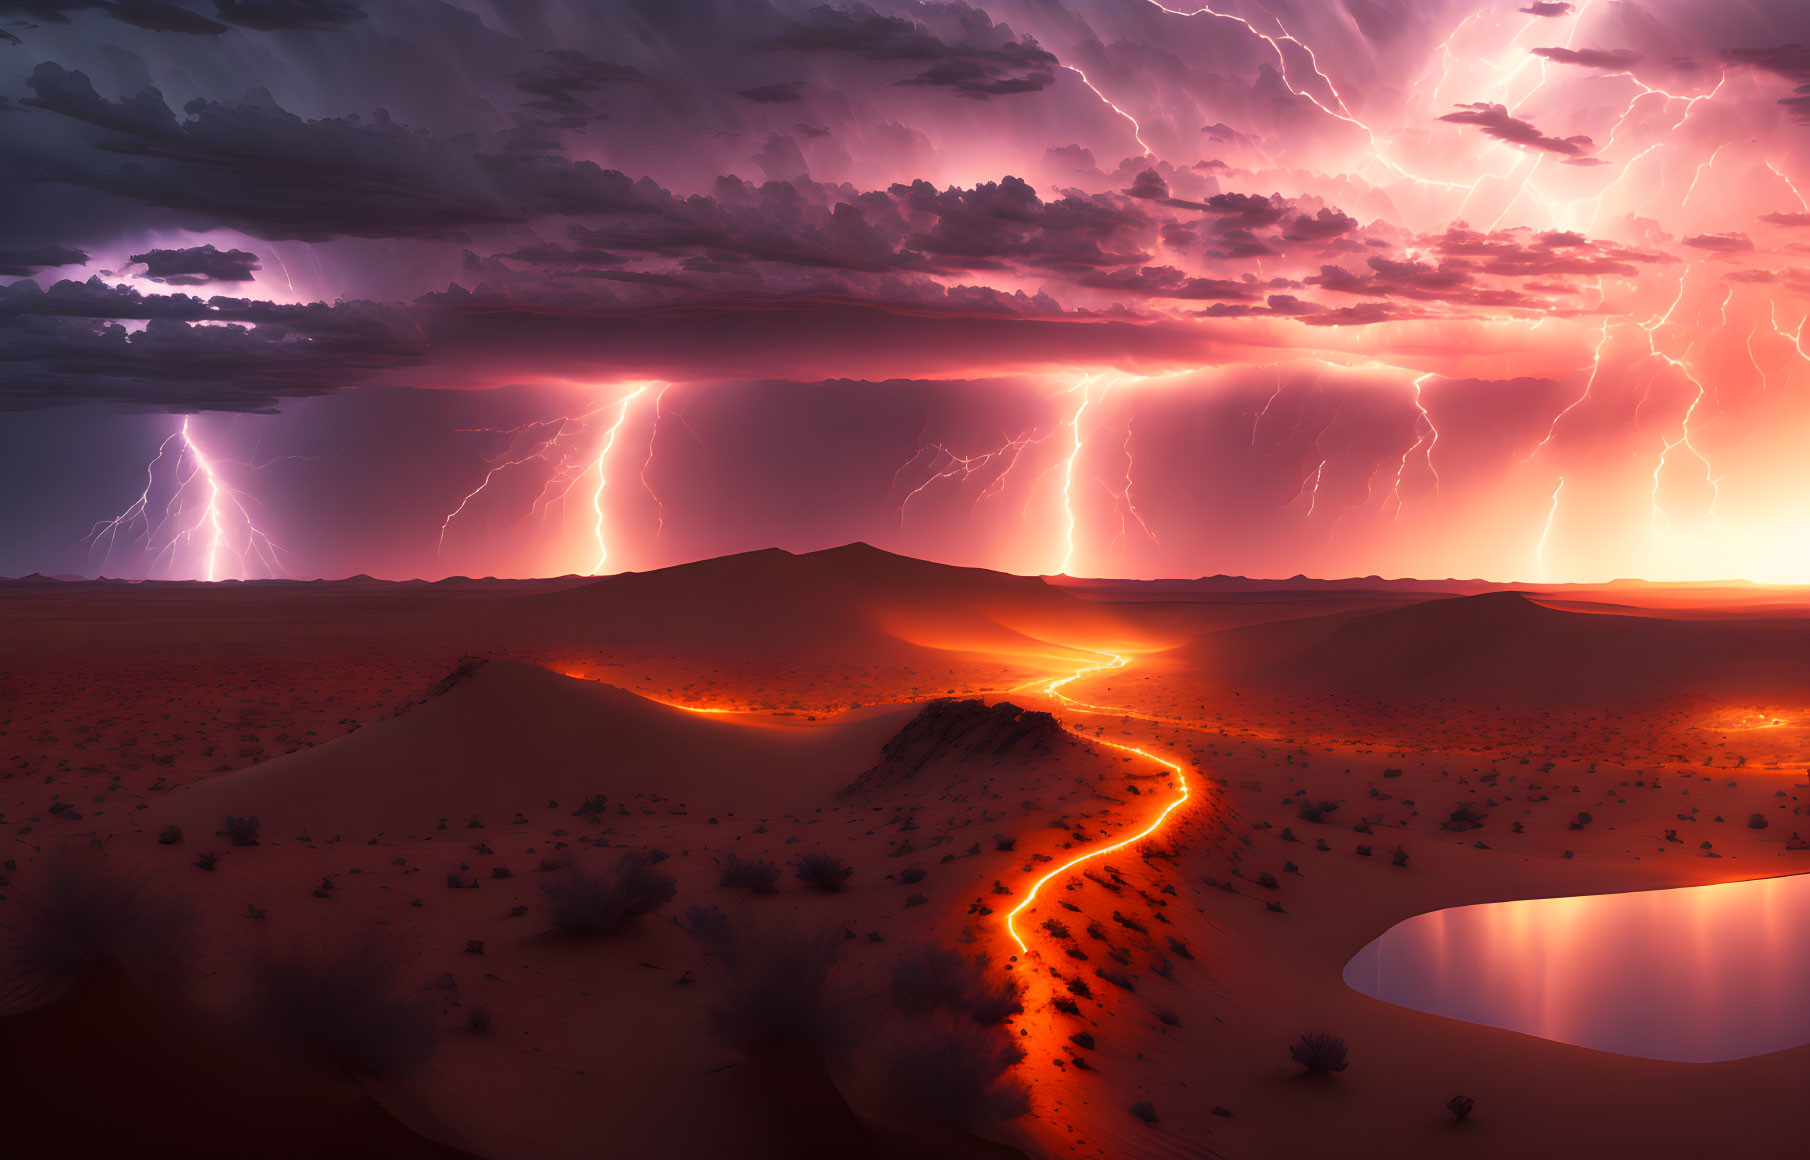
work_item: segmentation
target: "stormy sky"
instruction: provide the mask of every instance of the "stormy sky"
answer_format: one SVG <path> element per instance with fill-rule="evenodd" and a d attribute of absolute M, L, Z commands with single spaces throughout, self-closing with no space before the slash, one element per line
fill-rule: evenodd
<path fill-rule="evenodd" d="M 0 572 L 165 577 L 530 575 L 643 569 L 754 547 L 809 549 L 860 539 L 915 556 L 1036 573 L 1469 576 L 1537 580 L 1730 577 L 1810 583 L 1810 199 L 1810 9 L 1795 0 L 1217 0 L 987 0 L 983 3 L 555 0 L 0 0 Z"/>

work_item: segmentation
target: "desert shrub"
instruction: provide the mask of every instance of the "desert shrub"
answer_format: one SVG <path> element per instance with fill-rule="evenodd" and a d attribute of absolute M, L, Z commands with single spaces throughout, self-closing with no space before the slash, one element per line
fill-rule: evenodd
<path fill-rule="evenodd" d="M 1305 799 L 1298 804 L 1298 816 L 1303 820 L 1316 823 L 1324 823 L 1327 815 L 1337 811 L 1341 803 L 1337 801 L 1309 801 Z"/>
<path fill-rule="evenodd" d="M 986 957 L 966 958 L 956 950 L 924 943 L 909 949 L 893 964 L 889 992 L 895 1006 L 906 1015 L 923 1015 L 939 1009 L 966 1016 L 983 1025 L 994 1025 L 1023 1010 L 1018 983 L 1008 977 L 988 978 Z"/>
<path fill-rule="evenodd" d="M 1756 812 L 1751 814 L 1747 824 L 1749 829 L 1763 829 L 1768 828 L 1770 822 L 1760 813 Z"/>
<path fill-rule="evenodd" d="M 798 855 L 791 863 L 795 870 L 795 877 L 829 891 L 839 891 L 844 883 L 854 872 L 852 868 L 846 866 L 840 858 L 821 852 L 811 852 Z"/>
<path fill-rule="evenodd" d="M 996 833 L 993 838 L 997 850 L 1002 851 L 1011 851 L 1015 849 L 1016 837 L 1002 833 Z"/>
<path fill-rule="evenodd" d="M 258 818 L 254 816 L 239 817 L 230 815 L 225 818 L 219 834 L 226 837 L 233 845 L 242 847 L 257 845 L 261 824 Z"/>
<path fill-rule="evenodd" d="M 167 845 L 180 843 L 183 838 L 183 832 L 180 826 L 173 824 L 165 826 L 160 832 L 158 838 L 159 844 Z"/>
<path fill-rule="evenodd" d="M 1342 1039 L 1319 1033 L 1302 1035 L 1298 1043 L 1290 1047 L 1290 1057 L 1309 1073 L 1337 1072 L 1345 1070 L 1348 1065 L 1346 1044 Z"/>
<path fill-rule="evenodd" d="M 908 885 L 918 883 L 926 877 L 926 869 L 916 866 L 911 866 L 900 871 L 897 876 L 899 883 Z"/>
<path fill-rule="evenodd" d="M 724 887 L 744 888 L 763 893 L 776 892 L 780 869 L 774 862 L 763 859 L 746 860 L 731 852 L 719 862 L 719 884 Z"/>
<path fill-rule="evenodd" d="M 1157 1114 L 1152 1103 L 1147 1100 L 1141 1100 L 1132 1104 L 1129 1109 L 1130 1113 L 1135 1117 L 1148 1124 L 1155 1124 L 1158 1120 Z"/>
<path fill-rule="evenodd" d="M 83 973 L 109 961 L 150 974 L 178 973 L 188 958 L 191 915 L 187 901 L 153 883 L 148 874 L 123 866 L 92 845 L 65 844 L 50 848 L 19 878 L 0 924 L 0 1010 L 22 1010 L 52 999 Z"/>
<path fill-rule="evenodd" d="M 571 816 L 578 817 L 597 817 L 605 812 L 608 801 L 607 795 L 601 794 L 595 794 L 584 797 L 576 810 L 572 811 Z"/>
<path fill-rule="evenodd" d="M 1451 1098 L 1445 1106 L 1452 1114 L 1455 1121 L 1462 1122 L 1470 1115 L 1474 1107 L 1474 1100 L 1469 1097 L 1459 1095 Z"/>
<path fill-rule="evenodd" d="M 902 1111 L 915 1118 L 972 1129 L 1023 1116 L 1030 1108 L 1028 1085 L 1008 1073 L 1025 1057 L 1005 1027 L 986 1027 L 966 1018 L 948 1015 L 937 1018 L 901 1022 L 881 1051 L 879 1073 L 886 1092 Z"/>
<path fill-rule="evenodd" d="M 553 927 L 563 934 L 584 936 L 611 934 L 630 919 L 650 913 L 673 898 L 676 878 L 655 869 L 651 860 L 643 853 L 632 851 L 623 854 L 612 871 L 595 872 L 578 860 L 571 863 L 542 885 Z"/>
<path fill-rule="evenodd" d="M 1473 803 L 1463 803 L 1449 812 L 1448 819 L 1441 823 L 1441 828 L 1448 830 L 1461 832 L 1479 828 L 1484 824 L 1487 815 L 1476 810 Z"/>
<path fill-rule="evenodd" d="M 779 925 L 732 922 L 719 907 L 690 907 L 682 925 L 715 953 L 724 981 L 723 997 L 709 1012 L 713 1028 L 722 1039 L 749 1053 L 781 1047 L 801 1047 L 822 1054 L 844 1047 L 853 1030 L 850 1007 L 833 986 L 843 941 L 841 929 L 828 926 L 807 933 Z"/>
<path fill-rule="evenodd" d="M 253 1021 L 266 1035 L 291 1050 L 347 1070 L 399 1075 L 425 1060 L 432 1050 L 435 1014 L 432 1004 L 404 979 L 402 953 L 396 944 L 366 932 L 327 945 L 292 944 L 286 952 L 266 952 L 251 962 Z"/>

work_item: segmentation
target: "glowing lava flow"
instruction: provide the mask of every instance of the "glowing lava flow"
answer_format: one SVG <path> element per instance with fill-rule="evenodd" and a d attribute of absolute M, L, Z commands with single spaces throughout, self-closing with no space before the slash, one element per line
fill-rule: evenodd
<path fill-rule="evenodd" d="M 1033 883 L 1021 901 L 1005 916 L 1005 928 L 1021 953 L 1029 954 L 1029 948 L 1016 929 L 1017 917 L 1035 903 L 1038 893 L 1049 883 L 1090 861 L 1137 844 L 1158 832 L 1173 813 L 1190 799 L 1191 787 L 1181 765 L 1141 748 L 1092 738 L 1082 738 L 1089 743 L 1103 745 L 1140 756 L 1166 767 L 1176 776 L 1180 794 L 1162 809 L 1147 827 L 1132 836 L 1082 854 L 1054 868 Z M 1130 663 L 1126 657 L 1115 655 L 1105 664 L 1084 668 L 1067 677 L 1047 682 L 1041 690 L 1046 694 L 1085 710 L 1086 706 L 1060 692 L 1064 687 L 1088 674 L 1122 668 Z"/>

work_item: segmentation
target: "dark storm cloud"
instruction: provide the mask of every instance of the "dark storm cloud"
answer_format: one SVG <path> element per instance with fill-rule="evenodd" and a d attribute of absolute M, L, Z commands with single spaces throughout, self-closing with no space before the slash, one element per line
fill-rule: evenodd
<path fill-rule="evenodd" d="M 1520 12 L 1541 17 L 1559 17 L 1571 13 L 1575 7 L 1572 3 L 1553 0 L 1539 0 L 1517 10 Z"/>
<path fill-rule="evenodd" d="M 1066 195 L 1052 202 L 1043 202 L 1028 183 L 1009 176 L 998 183 L 981 183 L 969 189 L 953 188 L 938 190 L 925 180 L 892 187 L 891 192 L 918 221 L 929 221 L 929 228 L 912 235 L 911 246 L 949 269 L 995 269 L 1008 260 L 1044 267 L 1073 270 L 1130 265 L 1149 258 L 1131 239 L 1151 226 L 1149 219 L 1132 207 L 1104 196 Z"/>
<path fill-rule="evenodd" d="M 179 249 L 155 249 L 130 256 L 130 262 L 147 266 L 145 276 L 152 281 L 175 285 L 195 285 L 213 281 L 250 281 L 261 267 L 255 254 L 237 249 L 219 250 L 211 244 Z"/>
<path fill-rule="evenodd" d="M 1723 253 L 1751 252 L 1755 248 L 1750 238 L 1742 233 L 1733 232 L 1721 234 L 1709 234 L 1684 237 L 1682 244 L 1699 249 Z"/>
<path fill-rule="evenodd" d="M 176 3 L 171 0 L 13 0 L 0 3 L 0 14 L 15 14 L 50 23 L 67 23 L 71 12 L 98 11 L 116 20 L 148 30 L 214 36 L 228 31 L 228 25 L 205 16 L 196 5 Z M 262 31 L 332 28 L 365 18 L 362 0 L 213 0 L 214 15 L 231 24 Z"/>
<path fill-rule="evenodd" d="M 108 7 L 112 0 L 0 0 L 0 14 L 24 16 L 36 20 L 51 23 L 68 23 L 70 12 L 101 9 Z"/>
<path fill-rule="evenodd" d="M 214 36 L 227 32 L 228 27 L 182 5 L 162 0 L 116 0 L 105 9 L 114 19 L 152 31 Z"/>
<path fill-rule="evenodd" d="M 1796 96 L 1781 99 L 1776 103 L 1789 109 L 1799 122 L 1810 124 L 1810 49 L 1796 42 L 1775 47 L 1759 48 L 1735 48 L 1722 50 L 1722 58 L 1728 63 L 1748 66 L 1780 76 L 1797 84 Z"/>
<path fill-rule="evenodd" d="M 1592 49 L 1575 50 L 1561 47 L 1537 47 L 1530 50 L 1533 54 L 1558 63 L 1615 71 L 1625 71 L 1641 61 L 1643 57 L 1641 53 L 1625 49 L 1608 50 Z"/>
<path fill-rule="evenodd" d="M 529 107 L 554 114 L 572 124 L 605 116 L 583 98 L 608 86 L 645 81 L 646 77 L 637 69 L 600 60 L 574 49 L 554 49 L 541 51 L 535 68 L 516 74 L 513 80 L 519 90 L 530 95 Z"/>
<path fill-rule="evenodd" d="M 472 294 L 435 295 L 419 317 L 435 355 L 434 384 L 488 385 L 498 377 L 521 379 L 522 363 L 508 351 L 534 350 L 538 374 L 586 380 L 610 373 L 703 377 L 727 375 L 844 376 L 856 378 L 963 373 L 989 366 L 1062 367 L 1210 362 L 1217 344 L 1191 325 L 1020 316 L 1036 307 L 1029 299 L 983 288 L 960 287 L 949 290 L 939 309 L 922 302 L 891 306 L 823 300 L 718 302 L 713 308 L 591 314 Z M 426 375 L 412 375 L 408 381 L 428 383 Z"/>
<path fill-rule="evenodd" d="M 1058 58 L 1030 41 L 1013 40 L 1005 26 L 995 26 L 984 12 L 962 5 L 951 5 L 943 14 L 959 21 L 964 40 L 948 42 L 922 24 L 905 18 L 881 14 L 861 4 L 843 10 L 825 6 L 813 10 L 804 21 L 794 21 L 770 42 L 772 47 L 806 52 L 850 54 L 870 61 L 924 63 L 927 68 L 896 83 L 904 85 L 945 88 L 971 99 L 1040 91 L 1054 82 Z"/>
<path fill-rule="evenodd" d="M 42 245 L 15 249 L 0 249 L 0 276 L 22 277 L 30 275 L 39 269 L 71 265 L 84 264 L 90 259 L 88 254 L 72 247 L 57 245 Z"/>
<path fill-rule="evenodd" d="M 1187 276 L 1179 269 L 1165 266 L 1103 272 L 1084 276 L 1076 281 L 1080 286 L 1114 291 L 1118 293 L 1152 297 L 1206 300 L 1241 300 L 1255 297 L 1255 288 L 1236 281 Z"/>
<path fill-rule="evenodd" d="M 1447 259 L 1432 263 L 1415 259 L 1399 260 L 1374 256 L 1367 261 L 1369 273 L 1359 274 L 1337 265 L 1323 266 L 1319 274 L 1305 279 L 1308 284 L 1317 285 L 1329 292 L 1361 296 L 1390 297 L 1471 307 L 1543 310 L 1551 308 L 1550 302 L 1515 289 L 1487 284 L 1479 280 L 1480 270 L 1470 262 Z"/>
<path fill-rule="evenodd" d="M 739 90 L 737 95 L 757 103 L 769 104 L 799 102 L 803 99 L 802 90 L 805 82 L 799 81 L 790 81 L 770 84 Z"/>
<path fill-rule="evenodd" d="M 1335 208 L 1326 207 L 1321 209 L 1312 217 L 1300 215 L 1287 225 L 1281 235 L 1283 240 L 1291 242 L 1321 242 L 1341 237 L 1357 229 L 1359 225 L 1355 219 Z"/>
<path fill-rule="evenodd" d="M 0 155 L 17 179 L 77 184 L 273 239 L 323 240 L 345 236 L 385 238 L 450 238 L 476 227 L 518 223 L 540 215 L 638 211 L 647 207 L 630 179 L 619 172 L 549 154 L 482 153 L 467 139 L 443 141 L 392 122 L 384 115 L 303 120 L 262 97 L 257 104 L 189 101 L 180 120 L 154 88 L 114 102 L 101 98 L 85 75 L 50 63 L 38 65 L 26 82 L 34 94 L 24 105 L 90 126 L 88 146 L 16 131 L 0 139 Z"/>
<path fill-rule="evenodd" d="M 234 24 L 263 31 L 330 29 L 365 19 L 363 0 L 215 0 L 215 9 L 220 18 Z"/>
<path fill-rule="evenodd" d="M 1208 212 L 1227 219 L 1234 228 L 1257 229 L 1274 225 L 1286 216 L 1291 206 L 1281 199 L 1231 192 L 1212 195 L 1203 205 Z"/>
<path fill-rule="evenodd" d="M 1463 262 L 1462 268 L 1501 277 L 1614 276 L 1633 278 L 1640 275 L 1640 266 L 1676 262 L 1672 256 L 1587 238 L 1577 233 L 1558 231 L 1539 232 L 1523 242 L 1524 230 L 1503 230 L 1486 234 L 1460 226 L 1428 240 L 1444 260 Z"/>
<path fill-rule="evenodd" d="M 1774 212 L 1761 215 L 1759 220 L 1774 225 L 1789 227 L 1797 227 L 1810 226 L 1810 212 Z"/>
<path fill-rule="evenodd" d="M 1585 135 L 1561 139 L 1545 135 L 1530 122 L 1512 116 L 1504 105 L 1484 102 L 1475 102 L 1459 106 L 1460 111 L 1440 116 L 1439 121 L 1477 126 L 1488 136 L 1508 143 L 1575 157 L 1588 153 L 1593 147 L 1593 141 Z"/>
<path fill-rule="evenodd" d="M 422 358 L 420 342 L 411 325 L 383 308 L 362 302 L 295 306 L 220 297 L 204 300 L 183 294 L 150 295 L 93 280 L 57 282 L 47 291 L 26 280 L 0 290 L 0 409 L 17 410 L 103 401 L 155 408 L 248 411 L 268 409 L 279 398 L 325 394 Z M 123 321 L 143 322 L 139 329 L 122 325 Z"/>

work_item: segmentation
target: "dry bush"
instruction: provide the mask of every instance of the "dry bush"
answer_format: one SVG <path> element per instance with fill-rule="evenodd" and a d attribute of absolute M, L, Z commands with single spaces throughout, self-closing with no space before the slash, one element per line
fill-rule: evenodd
<path fill-rule="evenodd" d="M 749 889 L 758 893 L 776 893 L 781 868 L 773 862 L 765 859 L 744 859 L 733 853 L 728 853 L 719 862 L 719 884 L 724 887 Z"/>
<path fill-rule="evenodd" d="M 780 924 L 731 921 L 719 907 L 691 907 L 683 925 L 715 953 L 723 975 L 724 995 L 710 1013 L 714 1029 L 726 1041 L 749 1053 L 776 1047 L 799 1047 L 825 1054 L 841 1050 L 855 1034 L 852 1008 L 834 984 L 844 938 L 834 926 L 804 932 Z"/>
<path fill-rule="evenodd" d="M 433 1049 L 435 1011 L 431 1003 L 405 977 L 403 953 L 395 943 L 368 932 L 319 947 L 296 942 L 285 952 L 267 951 L 253 959 L 251 1017 L 262 1032 L 288 1048 L 347 1070 L 399 1075 L 424 1061 Z"/>
<path fill-rule="evenodd" d="M 583 862 L 576 860 L 555 872 L 555 876 L 542 886 L 553 928 L 563 934 L 582 936 L 611 934 L 632 918 L 649 913 L 670 901 L 675 892 L 676 878 L 655 869 L 652 858 L 642 852 L 632 851 L 624 853 L 613 870 L 600 872 L 589 869 Z"/>
<path fill-rule="evenodd" d="M 983 1025 L 994 1025 L 1023 1010 L 1018 983 L 1009 977 L 989 978 L 986 957 L 965 958 L 959 951 L 931 944 L 909 947 L 892 966 L 890 996 L 899 1011 L 910 1016 L 922 1015 L 939 1009 L 966 1016 Z"/>
<path fill-rule="evenodd" d="M 1030 1108 L 1029 1086 L 1009 1073 L 1025 1056 L 1005 1026 L 985 1026 L 953 1013 L 899 1022 L 880 1055 L 879 1074 L 887 1095 L 905 1116 L 975 1130 L 1026 1114 Z"/>
<path fill-rule="evenodd" d="M 151 975 L 178 974 L 190 956 L 191 909 L 187 900 L 154 883 L 147 873 L 121 864 L 95 845 L 70 843 L 49 848 L 20 876 L 0 924 L 0 1011 L 20 1011 L 52 1000 L 85 972 L 109 962 Z"/>

